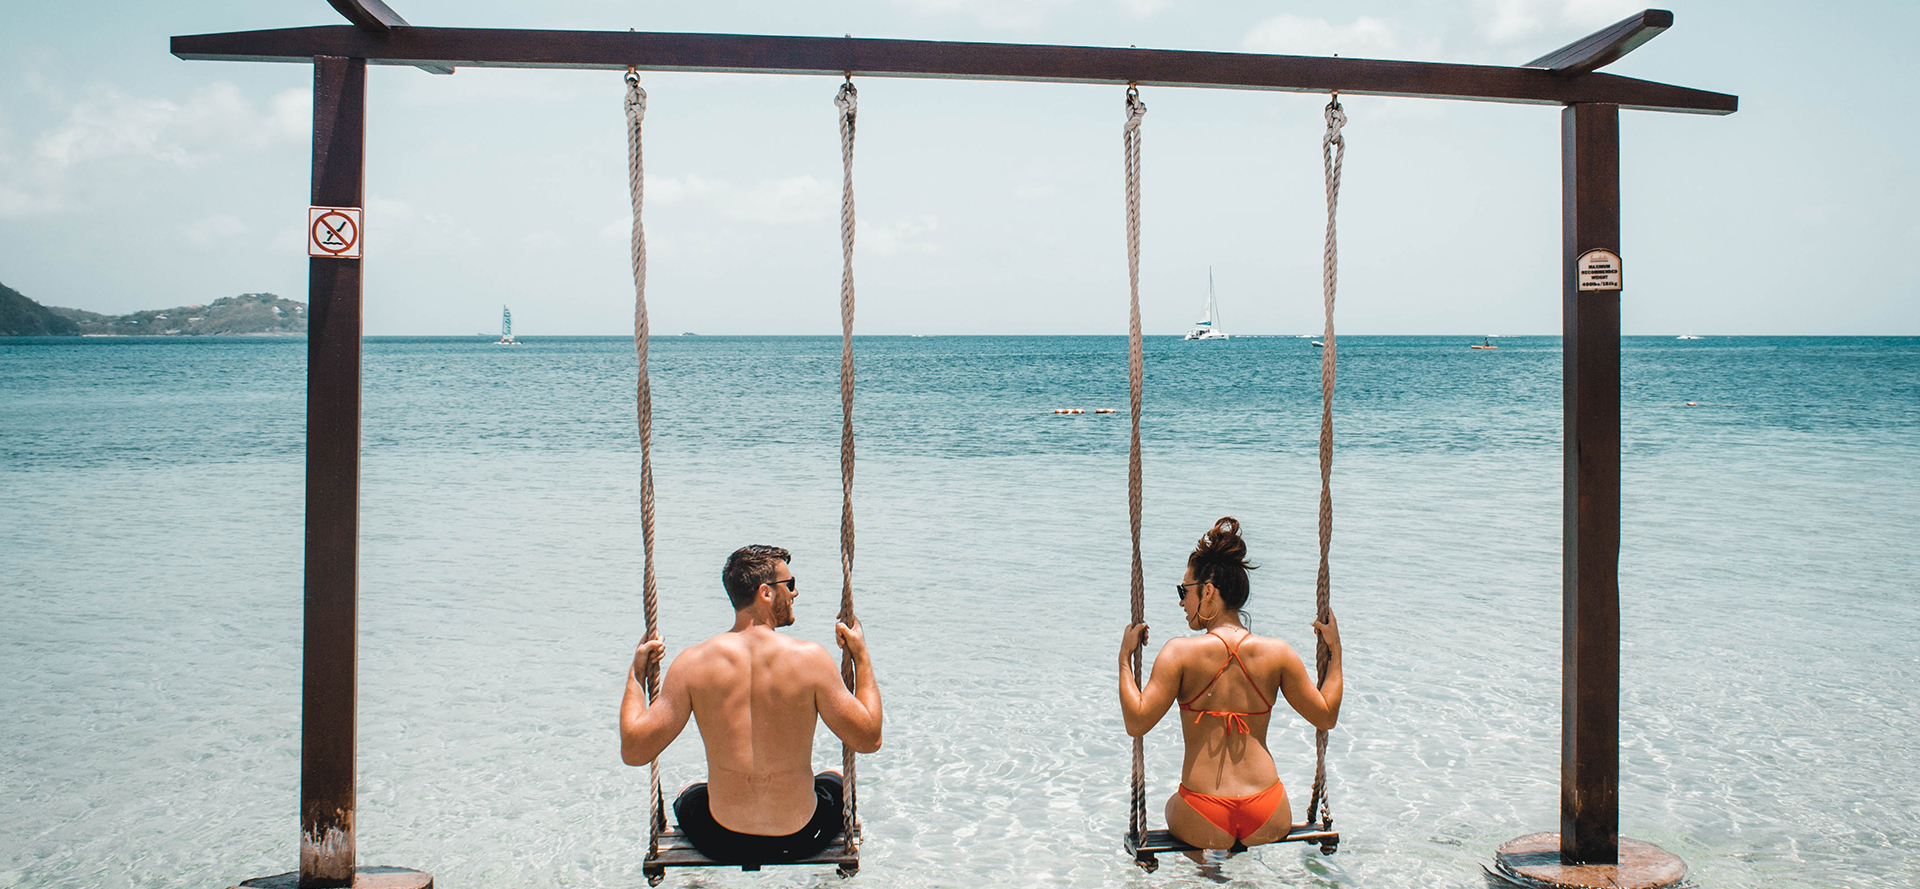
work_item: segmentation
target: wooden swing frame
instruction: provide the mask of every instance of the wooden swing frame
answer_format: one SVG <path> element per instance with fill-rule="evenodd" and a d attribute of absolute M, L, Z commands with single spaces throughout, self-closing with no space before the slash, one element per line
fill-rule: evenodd
<path fill-rule="evenodd" d="M 1469 100 L 1562 106 L 1564 511 L 1561 857 L 1570 864 L 1604 864 L 1618 861 L 1620 417 L 1620 288 L 1583 290 L 1578 260 L 1593 250 L 1619 255 L 1619 110 L 1726 115 L 1738 110 L 1738 97 L 1597 71 L 1671 26 L 1672 13 L 1650 9 L 1517 67 L 1172 50 L 818 37 L 413 27 L 380 0 L 328 0 L 353 24 L 171 37 L 171 53 L 182 59 L 312 64 L 314 72 L 311 204 L 359 209 L 364 193 L 366 66 L 414 66 L 441 75 L 467 66 L 964 79 L 1235 89 Z M 299 887 L 350 886 L 355 870 L 359 445 L 363 298 L 362 259 L 310 258 Z M 1137 855 L 1179 850 L 1156 830 L 1130 849 Z"/>

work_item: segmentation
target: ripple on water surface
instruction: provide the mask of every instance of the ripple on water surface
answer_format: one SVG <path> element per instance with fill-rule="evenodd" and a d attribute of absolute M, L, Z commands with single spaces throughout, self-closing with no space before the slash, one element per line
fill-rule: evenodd
<path fill-rule="evenodd" d="M 0 886 L 214 886 L 291 867 L 296 857 L 304 343 L 0 343 L 0 696 L 9 718 L 0 721 Z M 1920 719 L 1912 705 L 1920 632 L 1920 345 L 1911 340 L 1629 340 L 1623 356 L 1622 819 L 1624 831 L 1682 854 L 1702 887 L 1907 886 L 1920 865 Z M 363 861 L 424 867 L 444 886 L 640 886 L 646 772 L 618 764 L 613 713 L 640 622 L 631 344 L 616 340 L 540 340 L 513 351 L 465 341 L 369 341 L 362 502 L 360 829 Z M 885 886 L 1214 886 L 1175 856 L 1148 878 L 1121 853 L 1130 747 L 1115 715 L 1113 662 L 1127 606 L 1124 415 L 1051 415 L 1055 407 L 1125 407 L 1124 349 L 1116 338 L 862 340 L 858 596 L 887 698 L 887 746 L 859 766 L 867 840 L 861 882 Z M 1558 340 L 1511 338 L 1489 355 L 1447 338 L 1343 338 L 1333 595 L 1349 645 L 1349 698 L 1329 756 L 1341 853 L 1269 847 L 1226 863 L 1228 885 L 1475 887 L 1496 844 L 1557 823 L 1560 541 Z M 799 635 L 828 643 L 837 590 L 837 340 L 670 339 L 655 345 L 663 624 L 674 651 L 727 623 L 717 566 L 740 542 L 779 542 L 797 553 Z M 1242 518 L 1254 549 L 1254 628 L 1307 648 L 1315 552 L 1317 354 L 1303 339 L 1235 340 L 1204 353 L 1150 338 L 1144 551 L 1155 646 L 1180 629 L 1170 586 L 1193 539 L 1222 513 Z M 1311 775 L 1311 736 L 1298 721 L 1273 730 L 1273 750 L 1299 810 Z M 837 885 L 829 872 L 675 873 L 677 886 Z M 1148 738 L 1152 810 L 1174 789 L 1180 750 L 1171 721 Z M 701 777 L 698 738 L 691 731 L 662 759 L 669 788 Z M 823 731 L 815 764 L 838 764 Z"/>

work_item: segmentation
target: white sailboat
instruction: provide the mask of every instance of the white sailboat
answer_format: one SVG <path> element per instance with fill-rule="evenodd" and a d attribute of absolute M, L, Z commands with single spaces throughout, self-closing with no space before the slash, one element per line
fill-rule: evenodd
<path fill-rule="evenodd" d="M 500 345 L 519 345 L 512 333 L 511 315 L 507 306 L 503 305 L 502 310 L 502 330 L 501 337 L 493 344 Z"/>
<path fill-rule="evenodd" d="M 1209 272 L 1209 286 L 1208 295 L 1203 315 L 1185 335 L 1185 340 L 1201 340 L 1228 339 L 1229 335 L 1220 327 L 1218 310 L 1214 291 L 1213 276 L 1211 266 Z"/>

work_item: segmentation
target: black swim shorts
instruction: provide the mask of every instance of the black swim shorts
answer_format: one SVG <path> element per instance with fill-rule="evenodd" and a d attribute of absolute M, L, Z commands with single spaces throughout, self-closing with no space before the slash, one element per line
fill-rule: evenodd
<path fill-rule="evenodd" d="M 808 823 L 797 832 L 783 836 L 767 836 L 738 833 L 718 824 L 710 812 L 707 783 L 696 783 L 684 789 L 672 807 L 681 832 L 700 852 L 716 862 L 728 864 L 759 864 L 800 860 L 818 854 L 841 832 L 842 822 L 843 778 L 835 772 L 823 772 L 815 776 L 816 810 Z"/>

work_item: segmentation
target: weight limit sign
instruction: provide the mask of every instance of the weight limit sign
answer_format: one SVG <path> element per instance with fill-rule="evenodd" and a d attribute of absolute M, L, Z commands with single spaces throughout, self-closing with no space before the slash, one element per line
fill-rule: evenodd
<path fill-rule="evenodd" d="M 320 207 L 309 207 L 309 257 L 357 259 L 361 258 L 362 208 Z"/>

